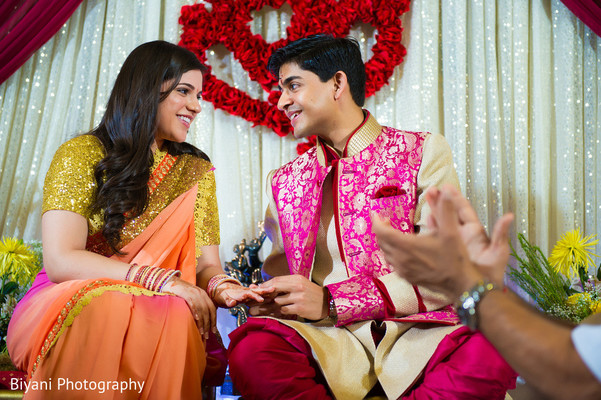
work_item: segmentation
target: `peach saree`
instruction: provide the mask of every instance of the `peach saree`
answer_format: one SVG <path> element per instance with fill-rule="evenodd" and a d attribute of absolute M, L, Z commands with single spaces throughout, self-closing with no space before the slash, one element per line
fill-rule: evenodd
<path fill-rule="evenodd" d="M 201 387 L 207 364 L 206 346 L 212 346 L 217 341 L 213 336 L 207 343 L 203 342 L 191 313 L 185 301 L 173 295 L 153 292 L 130 282 L 109 279 L 73 280 L 56 284 L 50 281 L 43 269 L 29 291 L 17 306 L 9 326 L 7 342 L 10 355 L 16 366 L 28 373 L 28 388 L 25 399 L 77 398 L 82 399 L 156 399 L 201 398 Z M 198 183 L 194 183 L 184 192 L 172 197 L 167 205 L 151 219 L 147 226 L 121 249 L 123 256 L 112 255 L 125 262 L 181 270 L 181 278 L 191 283 L 196 284 L 196 235 L 195 219 Z M 221 346 L 215 347 L 216 357 L 209 359 L 210 369 L 218 381 L 226 366 Z"/>

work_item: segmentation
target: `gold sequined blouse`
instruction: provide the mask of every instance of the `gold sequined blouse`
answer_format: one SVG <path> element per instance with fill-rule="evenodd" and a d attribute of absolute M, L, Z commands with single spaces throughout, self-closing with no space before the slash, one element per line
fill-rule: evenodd
<path fill-rule="evenodd" d="M 148 206 L 143 214 L 126 222 L 122 230 L 120 247 L 124 246 L 140 234 L 161 211 L 177 197 L 198 183 L 198 193 L 195 204 L 196 256 L 201 255 L 200 246 L 219 245 L 219 224 L 214 173 L 212 163 L 188 154 L 177 156 L 176 161 L 164 169 L 167 152 L 157 151 L 154 155 L 154 164 L 151 170 L 163 179 L 151 193 Z M 68 141 L 59 147 L 53 159 L 45 179 L 42 213 L 51 210 L 65 210 L 75 212 L 85 217 L 88 222 L 88 238 L 99 235 L 103 225 L 102 213 L 91 213 L 90 208 L 95 194 L 96 186 L 94 171 L 96 165 L 105 155 L 103 146 L 97 138 L 91 135 L 82 135 Z"/>

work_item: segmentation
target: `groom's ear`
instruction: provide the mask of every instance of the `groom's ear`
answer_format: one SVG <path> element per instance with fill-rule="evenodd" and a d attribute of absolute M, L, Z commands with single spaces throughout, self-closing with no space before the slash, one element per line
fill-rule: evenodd
<path fill-rule="evenodd" d="M 334 99 L 339 100 L 345 93 L 351 96 L 350 89 L 347 76 L 343 71 L 337 71 L 332 78 L 334 86 Z"/>

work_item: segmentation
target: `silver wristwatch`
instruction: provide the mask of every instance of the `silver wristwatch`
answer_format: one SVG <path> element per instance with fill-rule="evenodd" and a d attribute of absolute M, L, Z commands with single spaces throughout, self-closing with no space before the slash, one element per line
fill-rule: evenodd
<path fill-rule="evenodd" d="M 476 285 L 461 295 L 456 305 L 457 313 L 462 324 L 466 325 L 471 331 L 475 331 L 478 327 L 477 308 L 478 305 L 485 295 L 492 290 L 496 289 L 496 285 L 489 282 L 479 281 Z"/>

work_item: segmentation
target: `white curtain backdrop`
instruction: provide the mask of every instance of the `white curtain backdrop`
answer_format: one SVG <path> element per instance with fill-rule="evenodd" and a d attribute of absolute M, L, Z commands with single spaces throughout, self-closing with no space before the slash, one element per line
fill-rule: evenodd
<path fill-rule="evenodd" d="M 365 104 L 382 124 L 409 130 L 426 130 L 443 134 L 451 145 L 463 192 L 471 199 L 484 223 L 490 227 L 503 212 L 513 211 L 516 216 L 513 232 L 522 232 L 547 254 L 563 232 L 576 228 L 587 234 L 601 233 L 601 157 L 601 40 L 572 15 L 559 0 L 455 0 L 451 1 L 413 0 L 410 12 L 403 17 L 404 43 L 409 53 L 388 84 Z M 180 35 L 178 19 L 181 6 L 192 1 L 144 0 L 85 0 L 61 31 L 0 87 L 0 235 L 40 239 L 40 212 L 44 177 L 56 148 L 64 141 L 95 126 L 100 121 L 113 81 L 126 55 L 141 42 L 162 39 L 177 43 Z M 203 111 L 189 134 L 189 141 L 208 153 L 216 168 L 218 202 L 220 207 L 222 260 L 232 259 L 232 246 L 243 238 L 254 238 L 265 208 L 264 184 L 267 173 L 296 156 L 294 138 L 280 138 L 269 130 L 214 109 L 210 103 L 202 103 Z M 217 47 L 209 57 L 218 77 L 260 99 L 262 91 L 223 47 Z M 267 7 L 254 15 L 253 30 L 273 42 L 284 35 L 292 13 L 287 6 L 277 12 Z M 375 40 L 373 28 L 362 24 L 353 29 L 353 35 L 360 39 L 366 59 Z M 596 253 L 601 255 L 601 244 L 596 247 Z"/>

